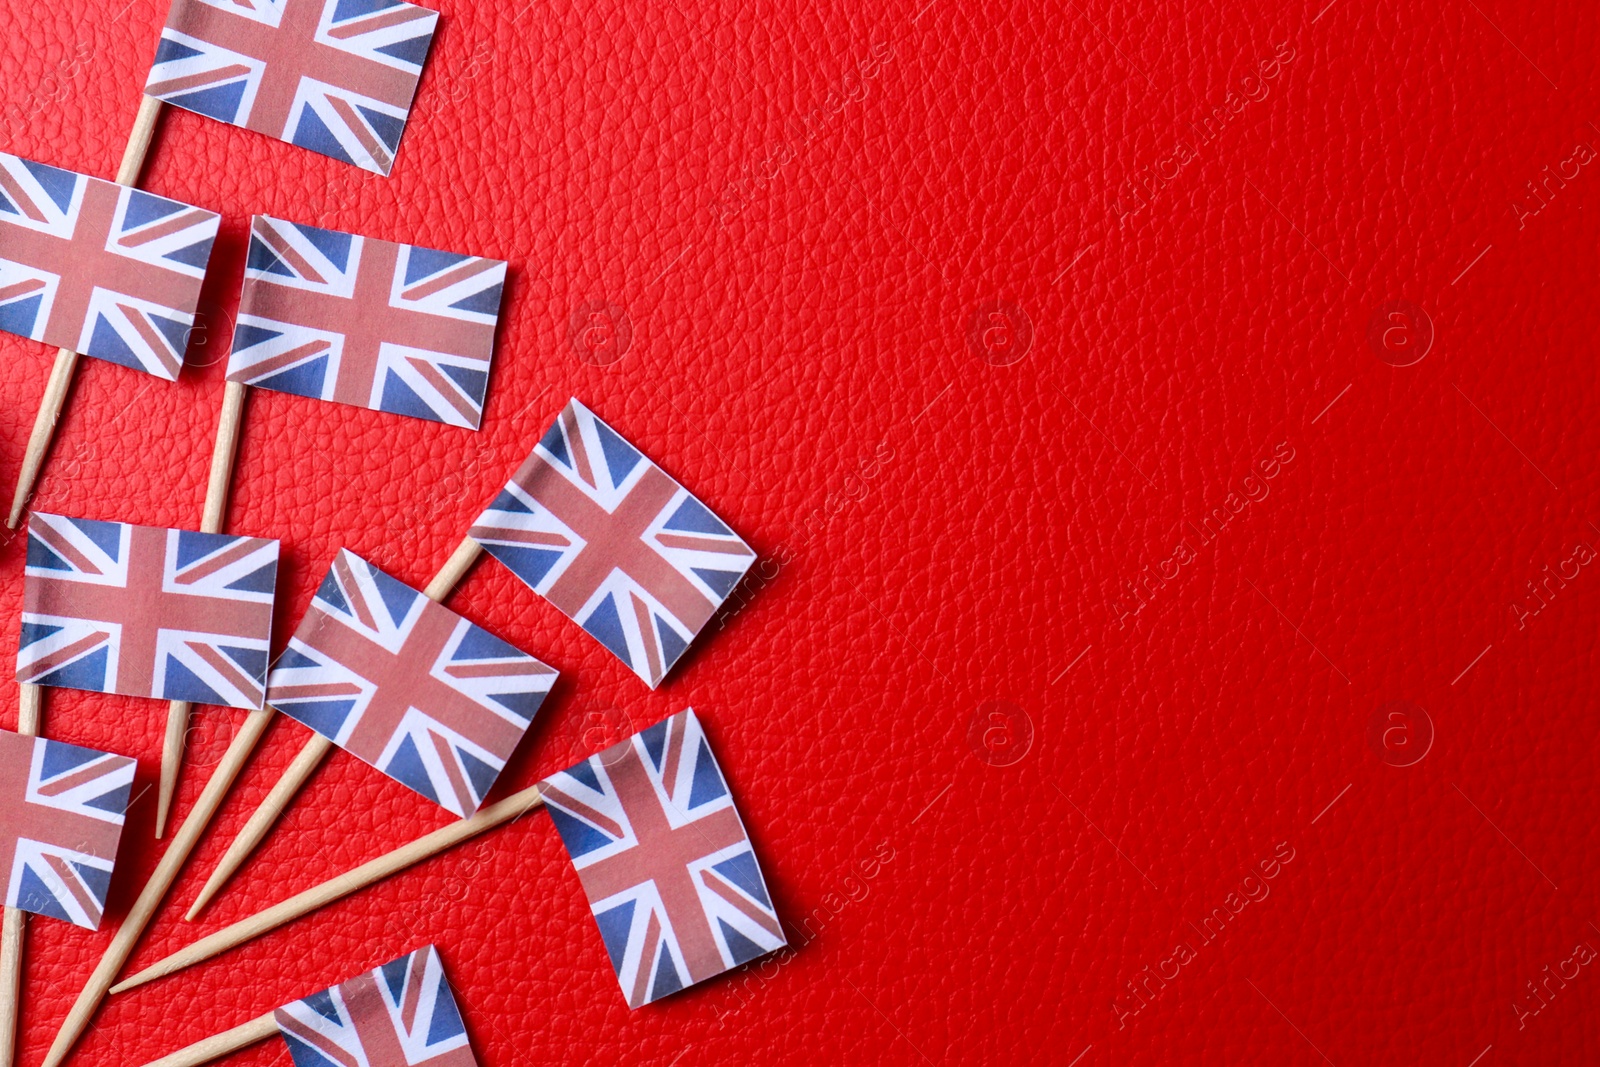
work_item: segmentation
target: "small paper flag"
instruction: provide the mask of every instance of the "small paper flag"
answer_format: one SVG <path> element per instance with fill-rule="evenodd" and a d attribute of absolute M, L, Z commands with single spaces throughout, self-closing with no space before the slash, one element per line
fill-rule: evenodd
<path fill-rule="evenodd" d="M 580 878 L 627 1003 L 634 1009 L 780 948 L 786 942 L 750 842 L 695 714 L 688 709 L 542 782 L 542 794 Z"/>
<path fill-rule="evenodd" d="M 0 330 L 175 380 L 182 366 L 204 276 L 221 218 L 215 213 L 107 181 L 0 153 Z"/>
<path fill-rule="evenodd" d="M 469 536 L 629 665 L 652 688 L 656 687 L 755 561 L 752 550 L 703 504 L 574 398 L 503 490 L 476 521 Z"/>
<path fill-rule="evenodd" d="M 135 759 L 0 730 L 0 871 L 7 876 L 5 905 L 97 930 L 102 917 L 136 767 Z"/>
<path fill-rule="evenodd" d="M 65 517 L 37 512 L 30 515 L 17 679 L 25 683 L 252 709 L 262 708 L 279 549 L 279 541 Z"/>
<path fill-rule="evenodd" d="M 179 107 L 281 139 L 380 174 L 389 174 L 438 19 L 437 13 L 414 5 L 383 0 L 173 0 L 144 93 Z"/>
<path fill-rule="evenodd" d="M 276 1010 L 273 1016 L 297 1067 L 476 1067 L 477 1063 L 437 949 L 430 945 L 347 981 Z"/>
<path fill-rule="evenodd" d="M 298 630 L 269 675 L 268 703 L 461 817 L 475 812 L 530 724 L 558 673 L 346 550 L 335 559 Z"/>
<path fill-rule="evenodd" d="M 255 216 L 228 377 L 248 385 L 476 429 L 481 420 L 506 269 L 505 262 L 438 251 Z"/>

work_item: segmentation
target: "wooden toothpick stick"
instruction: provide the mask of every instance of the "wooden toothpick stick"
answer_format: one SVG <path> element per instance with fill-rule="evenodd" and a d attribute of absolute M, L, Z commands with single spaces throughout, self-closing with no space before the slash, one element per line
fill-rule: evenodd
<path fill-rule="evenodd" d="M 424 596 L 441 603 L 462 579 L 482 552 L 482 546 L 471 537 L 466 537 L 457 547 L 444 565 L 424 590 Z"/>
<path fill-rule="evenodd" d="M 26 926 L 26 913 L 16 908 L 4 907 L 3 931 L 0 935 L 0 1067 L 12 1067 L 15 1055 L 15 1042 L 20 1000 L 20 984 L 24 934 Z M 41 728 L 42 690 L 39 686 L 24 684 L 20 686 L 18 734 L 37 737 Z"/>
<path fill-rule="evenodd" d="M 58 352 L 26 447 L 17 485 L 7 521 L 8 528 L 16 529 L 20 523 L 49 448 L 72 381 L 79 355 L 70 349 L 62 348 Z M 161 100 L 142 95 L 140 108 L 115 179 L 118 184 L 131 186 L 136 184 L 146 156 L 161 107 Z"/>
<path fill-rule="evenodd" d="M 0 1067 L 11 1067 L 14 1063 L 16 1030 L 19 1012 L 20 984 L 23 944 L 27 914 L 16 908 L 4 907 L 3 930 L 0 934 L 0 982 L 4 983 L 0 995 Z"/>
<path fill-rule="evenodd" d="M 299 753 L 255 811 L 232 843 L 185 916 L 186 921 L 193 921 L 261 843 L 288 805 L 334 748 L 333 742 L 314 730 Z M 481 545 L 470 537 L 464 540 L 424 590 L 424 595 L 437 602 L 442 602 L 462 579 L 481 553 Z"/>
<path fill-rule="evenodd" d="M 431 857 L 451 847 L 535 809 L 544 803 L 537 784 L 484 808 L 468 819 L 456 821 L 371 861 L 196 942 L 113 987 L 112 993 L 120 993 L 176 972 L 220 954 Z"/>
<path fill-rule="evenodd" d="M 18 733 L 28 736 L 38 736 L 42 729 L 42 716 L 43 690 L 41 686 L 23 683 L 19 687 L 19 718 Z"/>
<path fill-rule="evenodd" d="M 136 184 L 152 141 L 155 127 L 163 102 L 151 96 L 141 96 L 141 104 L 115 179 L 118 184 L 132 186 Z"/>
<path fill-rule="evenodd" d="M 208 480 L 200 532 L 221 534 L 227 508 L 229 489 L 244 408 L 246 386 L 231 381 L 226 383 Z M 188 701 L 171 701 L 164 740 L 159 786 L 155 836 L 160 840 L 164 835 L 180 771 L 192 706 Z"/>
<path fill-rule="evenodd" d="M 20 523 L 50 444 L 74 375 L 79 356 L 72 349 L 60 348 L 56 356 L 25 451 L 13 500 L 7 521 L 8 528 L 15 530 Z"/>
<path fill-rule="evenodd" d="M 268 1013 L 223 1033 L 203 1040 L 145 1065 L 145 1067 L 196 1067 L 222 1057 L 275 1035 L 278 1031 L 274 1013 Z"/>

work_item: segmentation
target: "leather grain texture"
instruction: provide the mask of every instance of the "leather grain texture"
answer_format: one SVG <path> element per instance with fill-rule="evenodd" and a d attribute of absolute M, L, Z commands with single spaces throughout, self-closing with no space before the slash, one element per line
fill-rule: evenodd
<path fill-rule="evenodd" d="M 174 385 L 85 360 L 36 500 L 52 512 L 162 525 L 197 525 L 251 213 L 509 260 L 512 274 L 481 433 L 274 394 L 250 396 L 227 530 L 283 538 L 280 646 L 341 546 L 420 587 L 568 397 L 576 394 L 729 522 L 762 556 L 742 594 L 657 693 L 492 561 L 471 572 L 450 605 L 558 668 L 563 677 L 497 789 L 500 796 L 691 703 L 713 737 L 797 951 L 634 1013 L 621 1002 L 578 883 L 545 816 L 536 814 L 200 968 L 109 1002 L 73 1060 L 88 1067 L 138 1064 L 431 941 L 439 945 L 485 1065 L 538 1063 L 1579 1064 L 1593 1062 L 1600 1011 L 1600 862 L 1595 629 L 1600 620 L 1596 315 L 1600 244 L 1600 99 L 1592 73 L 1600 10 L 1579 0 L 1042 3 L 557 0 L 441 1 L 441 27 L 390 179 L 180 111 L 163 115 L 143 187 L 225 214 L 187 370 Z M 115 169 L 165 11 L 159 0 L 0 2 L 0 149 L 106 177 Z M 348 756 L 331 758 L 256 860 L 196 925 L 180 918 L 207 871 L 305 736 L 280 720 L 133 961 L 137 966 L 446 821 L 446 813 Z M 105 930 L 30 924 L 21 1062 L 35 1065 L 161 847 L 149 791 L 133 805 Z M 143 789 L 158 767 L 164 708 L 150 701 L 50 692 L 48 735 L 139 757 Z M 12 485 L 52 353 L 0 336 L 0 484 Z M 199 709 L 177 812 L 187 812 L 240 713 Z M 16 645 L 23 539 L 0 544 L 0 644 Z M 267 1043 L 227 1062 L 282 1065 L 288 1053 Z"/>

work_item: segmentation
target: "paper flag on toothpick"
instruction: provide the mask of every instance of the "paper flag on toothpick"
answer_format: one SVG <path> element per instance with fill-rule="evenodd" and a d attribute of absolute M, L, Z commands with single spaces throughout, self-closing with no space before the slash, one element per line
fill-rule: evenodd
<path fill-rule="evenodd" d="M 481 419 L 506 268 L 502 261 L 431 250 L 255 216 L 228 375 L 233 382 L 477 429 Z"/>
<path fill-rule="evenodd" d="M 279 551 L 279 541 L 63 517 L 37 512 L 30 516 L 17 679 L 24 683 L 253 709 L 262 707 Z"/>
<path fill-rule="evenodd" d="M 26 911 L 51 916 L 91 929 L 99 928 L 137 764 L 134 759 L 0 730 L 0 870 L 7 878 L 5 905 Z"/>
<path fill-rule="evenodd" d="M 634 1009 L 780 948 L 786 942 L 750 842 L 695 714 L 688 709 L 542 782 L 542 795 L 580 878 L 627 1003 Z"/>
<path fill-rule="evenodd" d="M 477 810 L 549 692 L 557 672 L 345 550 L 336 557 L 298 630 L 270 674 L 266 702 L 461 817 Z"/>
<path fill-rule="evenodd" d="M 174 380 L 182 366 L 204 276 L 220 221 L 218 214 L 107 181 L 0 153 L 0 329 Z"/>
<path fill-rule="evenodd" d="M 654 689 L 753 564 L 755 553 L 716 515 L 579 402 L 573 398 L 506 487 L 480 516 L 469 535 L 535 590 L 600 641 Z"/>
<path fill-rule="evenodd" d="M 274 1014 L 278 1028 L 290 1049 L 296 1067 L 477 1067 L 475 1059 L 438 952 L 430 945 L 333 987 L 278 1009 Z"/>
<path fill-rule="evenodd" d="M 182 108 L 284 140 L 380 174 L 391 170 L 438 18 L 437 13 L 414 5 L 384 0 L 173 0 L 144 93 Z"/>

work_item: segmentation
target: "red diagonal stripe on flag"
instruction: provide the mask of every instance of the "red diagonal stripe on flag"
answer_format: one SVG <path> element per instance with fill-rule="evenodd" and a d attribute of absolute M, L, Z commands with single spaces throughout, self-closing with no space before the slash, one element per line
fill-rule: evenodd
<path fill-rule="evenodd" d="M 343 554 L 335 557 L 333 568 L 337 575 L 339 583 L 346 593 L 346 599 L 352 611 L 363 625 L 376 633 L 379 628 L 362 591 Z"/>
<path fill-rule="evenodd" d="M 253 679 L 249 678 L 215 648 L 209 645 L 186 642 L 186 646 L 233 685 L 237 691 L 258 702 L 262 695 L 262 691 Z"/>
<path fill-rule="evenodd" d="M 429 735 L 436 753 L 440 760 L 451 787 L 457 798 L 460 809 L 465 812 L 473 810 L 475 801 L 457 763 L 455 755 L 447 739 L 441 735 L 430 730 Z"/>
<path fill-rule="evenodd" d="M 517 529 L 494 528 L 492 532 L 495 540 L 536 545 L 548 545 L 556 547 L 569 547 L 573 542 L 564 535 L 552 532 L 517 530 Z"/>
<path fill-rule="evenodd" d="M 42 541 L 49 547 L 64 557 L 79 570 L 87 574 L 99 576 L 104 573 L 68 540 L 46 522 L 30 523 L 29 533 Z"/>
<path fill-rule="evenodd" d="M 31 672 L 30 677 L 39 678 L 48 674 L 58 666 L 70 661 L 99 644 L 108 641 L 112 634 L 102 631 L 97 631 L 31 664 L 28 668 Z"/>
<path fill-rule="evenodd" d="M 404 6 L 395 8 L 352 22 L 333 27 L 326 31 L 328 36 L 335 39 L 344 40 L 429 16 L 433 12 L 415 7 Z"/>
<path fill-rule="evenodd" d="M 45 283 L 40 279 L 31 279 L 0 288 L 0 301 L 6 301 L 19 296 L 45 288 Z"/>
<path fill-rule="evenodd" d="M 652 909 L 636 973 L 634 987 L 629 1000 L 630 1007 L 637 1007 L 645 1003 L 653 975 L 656 952 L 661 932 L 659 915 Z"/>
<path fill-rule="evenodd" d="M 420 1001 L 426 965 L 429 953 L 416 951 L 413 955 L 406 980 L 405 996 L 401 1006 L 401 1014 L 402 1024 L 408 1034 L 414 1029 L 417 1011 Z"/>
<path fill-rule="evenodd" d="M 664 752 L 662 779 L 664 789 L 669 797 L 673 794 L 673 787 L 677 777 L 687 719 L 674 717 L 667 720 L 667 735 Z"/>
<path fill-rule="evenodd" d="M 445 673 L 453 677 L 466 678 L 509 676 L 534 676 L 553 675 L 556 671 L 537 663 L 522 661 L 507 661 L 501 660 L 486 663 L 454 664 L 445 666 Z"/>
<path fill-rule="evenodd" d="M 123 247 L 138 247 L 158 239 L 183 230 L 203 220 L 210 213 L 196 209 L 192 209 L 156 223 L 131 235 L 126 235 L 118 239 L 117 244 Z"/>
<path fill-rule="evenodd" d="M 589 806 L 569 796 L 562 791 L 547 784 L 542 787 L 543 794 L 548 801 L 590 822 L 613 837 L 620 839 L 625 835 L 623 829 L 618 823 Z"/>
<path fill-rule="evenodd" d="M 401 293 L 404 299 L 419 300 L 500 265 L 497 261 L 486 259 L 475 259 L 460 265 L 432 279 L 420 283 Z"/>
<path fill-rule="evenodd" d="M 641 640 L 646 656 L 649 682 L 653 685 L 660 680 L 663 672 L 649 607 L 637 594 L 630 591 L 629 595 L 641 636 Z"/>
<path fill-rule="evenodd" d="M 592 488 L 597 488 L 597 484 L 573 408 L 570 405 L 562 411 L 560 419 L 567 432 L 569 453 L 572 457 L 575 469 L 580 479 Z"/>
<path fill-rule="evenodd" d="M 105 772 L 105 758 L 93 761 L 89 764 L 64 777 L 47 784 L 41 784 L 38 791 L 42 796 L 53 797 L 58 796 L 100 776 Z"/>
<path fill-rule="evenodd" d="M 221 80 L 231 80 L 237 77 L 247 76 L 250 72 L 250 68 L 236 63 L 208 72 L 204 72 L 160 82 L 147 86 L 144 91 L 148 96 L 164 96 Z"/>
<path fill-rule="evenodd" d="M 360 696 L 362 689 L 353 683 L 344 682 L 340 683 L 325 683 L 309 685 L 276 685 L 272 687 L 273 700 L 289 700 L 316 697 L 343 696 Z"/>
<path fill-rule="evenodd" d="M 465 398 L 458 386 L 443 375 L 435 365 L 426 360 L 407 356 L 407 361 L 416 373 L 429 383 L 464 419 L 470 422 L 476 419 L 477 413 L 472 404 Z"/>
<path fill-rule="evenodd" d="M 253 228 L 253 233 L 281 259 L 305 279 L 314 283 L 325 284 L 326 280 L 304 257 L 264 221 L 258 217 Z"/>
<path fill-rule="evenodd" d="M 81 879 L 65 860 L 53 853 L 45 853 L 44 860 L 58 876 L 82 909 L 86 912 L 92 923 L 98 925 L 101 915 L 100 908 L 92 895 L 88 893 L 82 884 Z"/>
<path fill-rule="evenodd" d="M 708 868 L 701 872 L 701 879 L 708 889 L 732 905 L 743 914 L 775 937 L 781 937 L 781 932 L 776 922 L 736 891 L 717 873 Z"/>
<path fill-rule="evenodd" d="M 181 360 L 172 351 L 172 347 L 168 339 L 150 324 L 145 314 L 139 309 L 126 304 L 118 303 L 117 307 L 144 341 L 157 356 L 168 373 L 175 376 L 181 368 Z"/>
<path fill-rule="evenodd" d="M 330 95 L 325 98 L 330 107 L 335 111 L 381 168 L 387 170 L 392 163 L 392 159 L 386 147 L 371 132 L 365 119 L 356 112 L 346 100 L 338 96 Z"/>
<path fill-rule="evenodd" d="M 276 1015 L 276 1020 L 280 1027 L 293 1033 L 296 1037 L 316 1049 L 328 1058 L 346 1067 L 359 1067 L 358 1061 L 326 1037 L 307 1027 L 295 1018 L 280 1010 Z"/>
<path fill-rule="evenodd" d="M 656 534 L 657 540 L 666 547 L 743 556 L 753 555 L 748 547 L 740 543 L 672 533 L 663 531 Z"/>
<path fill-rule="evenodd" d="M 183 585 L 194 584 L 258 550 L 267 543 L 262 539 L 250 538 L 241 541 L 233 547 L 206 560 L 200 561 L 181 571 L 176 578 L 177 583 Z"/>
<path fill-rule="evenodd" d="M 330 348 L 329 341 L 317 340 L 300 345 L 289 351 L 251 365 L 245 372 L 252 378 L 270 374 L 310 356 Z"/>
<path fill-rule="evenodd" d="M 4 190 L 8 197 L 25 216 L 33 221 L 42 223 L 46 220 L 29 197 L 11 175 L 4 168 L 0 168 L 0 189 Z"/>

